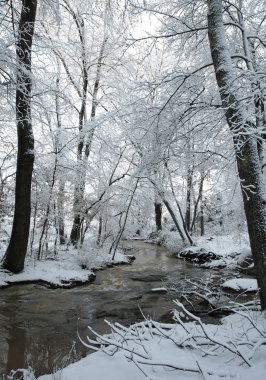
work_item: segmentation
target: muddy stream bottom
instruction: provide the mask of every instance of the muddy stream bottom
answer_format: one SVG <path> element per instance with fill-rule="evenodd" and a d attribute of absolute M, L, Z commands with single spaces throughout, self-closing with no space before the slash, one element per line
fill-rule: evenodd
<path fill-rule="evenodd" d="M 209 274 L 210 270 L 203 269 L 170 256 L 166 250 L 162 247 L 138 241 L 126 243 L 133 248 L 131 254 L 135 255 L 136 259 L 132 265 L 122 265 L 97 272 L 95 283 L 70 289 L 51 289 L 38 285 L 17 285 L 4 289 L 0 289 L 0 378 L 4 379 L 11 369 L 32 367 L 37 375 L 53 372 L 84 356 L 88 353 L 88 349 L 82 345 L 77 337 L 77 331 L 85 342 L 90 333 L 87 327 L 90 326 L 101 334 L 111 332 L 103 319 L 127 325 L 143 319 L 143 315 L 149 316 L 158 321 L 171 322 L 171 310 L 174 306 L 170 296 L 152 289 L 163 287 L 165 281 L 176 282 L 186 278 L 197 279 Z"/>

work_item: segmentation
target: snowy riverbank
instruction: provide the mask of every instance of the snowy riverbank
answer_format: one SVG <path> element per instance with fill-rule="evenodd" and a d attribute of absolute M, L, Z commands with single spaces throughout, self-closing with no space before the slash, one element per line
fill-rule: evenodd
<path fill-rule="evenodd" d="M 223 319 L 220 325 L 203 324 L 198 317 L 193 315 L 177 302 L 173 324 L 160 323 L 147 319 L 140 323 L 134 324 L 129 327 L 109 323 L 111 334 L 102 336 L 87 330 L 91 340 L 83 343 L 93 346 L 99 351 L 58 371 L 58 367 L 52 374 L 39 377 L 38 380 L 87 380 L 88 376 L 92 380 L 138 380 L 172 380 L 176 379 L 207 380 L 228 379 L 249 380 L 263 380 L 266 368 L 265 359 L 266 351 L 266 315 L 257 311 L 255 303 L 249 302 L 253 310 L 234 304 L 230 306 L 236 309 L 234 314 Z M 65 281 L 82 280 L 82 273 L 86 277 L 93 272 L 90 268 L 100 268 L 102 264 L 111 265 L 110 255 L 106 256 L 105 252 L 86 247 L 85 251 L 63 251 L 53 260 L 46 260 L 38 262 L 28 259 L 26 264 L 25 271 L 19 275 L 11 275 L 18 279 L 29 276 L 31 282 L 33 278 L 50 279 L 51 283 L 61 286 L 69 286 Z M 36 380 L 33 371 L 24 370 L 24 380 Z M 236 290 L 242 291 L 251 286 L 249 279 L 241 282 L 239 278 L 241 288 Z M 114 261 L 128 260 L 119 251 Z M 228 259 L 235 260 L 235 254 L 231 255 L 228 247 L 227 254 Z M 237 280 L 230 280 L 232 286 L 236 287 Z M 237 247 L 232 244 L 231 252 L 235 252 Z M 153 291 L 162 291 L 162 288 L 154 288 Z M 214 244 L 219 245 L 219 237 Z M 207 239 L 207 243 L 215 241 Z M 252 290 L 256 290 L 253 283 Z"/>
<path fill-rule="evenodd" d="M 95 277 L 94 271 L 114 265 L 118 264 L 129 263 L 132 261 L 132 256 L 125 255 L 122 250 L 118 250 L 113 261 L 107 249 L 100 249 L 94 245 L 84 244 L 81 250 L 77 250 L 70 247 L 62 249 L 55 255 L 49 255 L 39 260 L 31 256 L 27 256 L 24 271 L 18 274 L 13 274 L 0 268 L 0 288 L 1 288 L 17 283 L 41 283 L 47 286 L 54 287 L 63 287 L 67 288 L 83 284 L 92 282 Z M 228 235 L 211 237 L 199 237 L 195 238 L 196 246 L 188 247 L 184 249 L 185 254 L 189 252 L 191 261 L 198 263 L 197 254 L 203 250 L 214 255 L 215 259 L 209 260 L 203 263 L 203 267 L 213 269 L 223 267 L 234 269 L 239 267 L 251 254 L 246 235 Z M 257 291 L 256 280 L 244 280 L 232 278 L 231 282 L 226 282 L 225 287 L 238 291 Z M 165 247 L 174 251 L 177 242 L 169 236 L 169 240 Z M 250 284 L 252 281 L 252 288 Z"/>
<path fill-rule="evenodd" d="M 96 249 L 93 247 L 89 248 L 85 245 L 80 251 L 71 248 L 67 250 L 60 250 L 56 256 L 52 255 L 37 261 L 34 257 L 27 256 L 25 263 L 25 268 L 21 273 L 15 274 L 4 270 L 0 268 L 0 289 L 17 283 L 40 283 L 53 288 L 60 287 L 67 288 L 92 282 L 95 277 L 94 271 L 116 264 L 127 264 L 132 261 L 132 257 L 125 255 L 122 251 L 118 250 L 113 261 L 111 256 L 108 252 L 100 249 Z"/>
<path fill-rule="evenodd" d="M 142 380 L 146 379 L 155 380 L 173 380 L 177 378 L 181 380 L 221 379 L 256 380 L 264 380 L 266 368 L 265 358 L 266 352 L 266 317 L 265 313 L 241 310 L 230 316 L 223 319 L 220 325 L 203 324 L 199 319 L 183 309 L 177 301 L 178 312 L 174 316 L 176 323 L 170 324 L 162 324 L 148 320 L 131 326 L 127 328 L 117 324 L 111 326 L 113 331 L 112 335 L 96 336 L 99 351 L 50 375 L 41 376 L 37 380 L 88 380 Z M 189 318 L 190 322 L 183 322 L 183 315 Z"/>

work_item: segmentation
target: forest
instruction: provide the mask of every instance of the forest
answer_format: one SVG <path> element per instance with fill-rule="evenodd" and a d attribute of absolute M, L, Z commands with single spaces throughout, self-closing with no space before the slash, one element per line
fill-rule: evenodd
<path fill-rule="evenodd" d="M 266 334 L 266 204 L 265 149 L 266 109 L 266 0 L 0 0 L 0 139 L 0 303 L 3 310 L 0 314 L 0 373 L 3 379 L 82 380 L 91 372 L 91 380 L 154 379 L 205 379 L 232 378 L 262 380 L 265 372 Z M 51 328 L 39 321 L 47 312 L 47 320 L 61 313 L 73 322 L 66 341 L 59 348 L 39 348 L 46 336 L 42 330 Z M 205 320 L 196 308 L 201 301 L 215 320 Z M 41 310 L 33 327 L 25 327 L 34 309 Z M 128 289 L 133 292 L 119 312 L 114 312 L 116 302 L 124 301 Z M 108 325 L 109 331 L 94 323 L 97 318 Z M 65 323 L 63 319 L 48 325 L 56 329 Z M 160 314 L 159 308 L 172 313 L 171 319 Z M 83 331 L 89 323 L 93 338 Z M 134 315 L 129 317 L 129 310 L 134 299 Z M 76 338 L 81 348 L 69 347 Z M 84 349 L 97 351 L 77 361 L 86 355 Z M 58 355 L 71 358 L 59 363 Z M 91 297 L 90 306 L 85 306 L 87 297 Z"/>

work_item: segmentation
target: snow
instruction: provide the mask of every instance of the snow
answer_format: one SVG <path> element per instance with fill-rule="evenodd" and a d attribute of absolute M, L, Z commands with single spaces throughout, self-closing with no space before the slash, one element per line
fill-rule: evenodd
<path fill-rule="evenodd" d="M 0 288 L 6 287 L 12 284 L 23 282 L 39 282 L 44 283 L 53 287 L 70 287 L 73 285 L 81 284 L 90 282 L 94 279 L 95 275 L 92 269 L 99 269 L 107 265 L 129 262 L 129 257 L 118 251 L 113 262 L 111 256 L 105 251 L 95 249 L 93 246 L 90 250 L 86 244 L 82 249 L 78 251 L 72 248 L 59 251 L 55 257 L 48 257 L 41 260 L 36 260 L 31 256 L 26 257 L 25 266 L 23 271 L 17 274 L 6 271 L 0 268 Z"/>
<path fill-rule="evenodd" d="M 35 261 L 30 258 L 26 259 L 24 270 L 18 274 L 14 274 L 0 269 L 0 285 L 1 287 L 20 282 L 44 282 L 56 286 L 67 286 L 72 282 L 78 282 L 83 283 L 88 282 L 90 278 L 94 277 L 94 273 L 90 270 L 82 270 L 74 252 L 60 252 L 54 260 L 47 260 Z"/>
<path fill-rule="evenodd" d="M 235 291 L 239 291 L 254 292 L 258 291 L 257 279 L 243 278 L 235 278 L 233 279 L 232 279 L 225 281 L 222 285 L 223 288 L 231 289 Z"/>
<path fill-rule="evenodd" d="M 197 237 L 196 242 L 197 246 L 199 246 L 207 250 L 215 253 L 220 256 L 224 258 L 232 258 L 238 254 L 244 254 L 245 257 L 251 254 L 248 236 L 245 234 L 235 233 L 231 233 L 233 234 L 207 237 Z"/>
<path fill-rule="evenodd" d="M 100 249 L 92 243 L 85 242 L 83 246 L 79 251 L 69 247 L 67 250 L 60 250 L 57 255 L 40 260 L 36 260 L 35 258 L 28 255 L 25 262 L 25 270 L 17 275 L 0 269 L 0 288 L 14 283 L 25 282 L 43 282 L 55 287 L 69 287 L 73 283 L 86 283 L 91 281 L 94 276 L 93 269 L 100 269 L 103 267 L 118 263 L 129 263 L 130 257 L 125 255 L 118 249 L 113 263 L 107 249 Z M 204 265 L 210 268 L 222 266 L 235 267 L 250 254 L 250 250 L 247 239 L 244 235 L 243 236 L 233 234 L 211 238 L 199 237 L 196 239 L 197 246 L 222 256 L 220 260 L 214 260 Z M 233 285 L 230 286 L 240 286 L 239 290 L 245 290 L 239 285 Z M 199 249 L 195 247 L 189 247 L 193 250 Z"/>
<path fill-rule="evenodd" d="M 52 374 L 40 376 L 37 380 L 114 380 L 176 380 L 203 380 L 233 379 L 242 380 L 261 380 L 265 378 L 266 368 L 266 316 L 264 312 L 239 309 L 232 315 L 223 319 L 219 325 L 204 324 L 195 316 L 186 310 L 178 301 L 174 301 L 176 305 L 173 324 L 164 324 L 149 320 L 127 327 L 107 322 L 111 328 L 112 334 L 102 336 L 90 330 L 88 334 L 89 340 L 83 344 L 95 347 L 96 352 Z M 29 256 L 26 261 L 25 270 L 18 274 L 12 274 L 4 270 L 0 271 L 0 287 L 13 283 L 24 281 L 43 281 L 55 286 L 68 286 L 73 282 L 87 282 L 89 277 L 94 275 L 91 268 L 98 268 L 112 262 L 109 256 L 104 251 L 98 250 L 85 244 L 84 248 L 77 252 L 76 250 L 60 251 L 54 260 L 48 260 L 37 261 Z M 245 240 L 242 245 L 233 235 L 209 240 L 199 238 L 196 245 L 220 254 L 223 260 L 237 264 L 241 255 L 245 257 L 249 255 L 249 249 Z M 239 291 L 257 291 L 257 286 L 256 280 L 245 278 L 234 278 L 223 283 L 223 287 Z M 127 257 L 118 252 L 116 256 L 115 262 L 128 262 Z M 164 287 L 152 288 L 153 292 L 165 291 Z M 24 374 L 25 379 L 36 380 L 32 373 L 28 376 Z"/>
<path fill-rule="evenodd" d="M 183 323 L 180 317 L 181 314 L 176 311 L 176 323 L 170 324 L 163 324 L 148 320 L 131 326 L 127 328 L 118 324 L 112 325 L 113 334 L 97 337 L 101 349 L 97 352 L 89 355 L 85 358 L 53 374 L 41 376 L 37 380 L 88 380 L 142 380 L 146 379 L 155 380 L 200 380 L 204 379 L 215 380 L 222 378 L 227 379 L 250 380 L 261 380 L 265 379 L 266 365 L 265 359 L 266 351 L 266 319 L 265 313 L 251 311 L 245 312 L 240 311 L 223 319 L 221 325 L 204 324 L 192 315 L 193 321 Z"/>
<path fill-rule="evenodd" d="M 114 357 L 110 357 L 101 352 L 94 354 L 90 355 L 80 361 L 69 366 L 65 369 L 60 371 L 55 374 L 40 377 L 39 380 L 54 380 L 58 379 L 65 380 L 87 380 L 88 378 L 91 380 L 102 380 L 100 379 L 109 380 L 117 380 L 121 379 L 134 380 L 142 380 L 143 377 L 139 371 L 135 369 L 133 362 L 129 363 L 125 357 L 121 354 Z"/>
<path fill-rule="evenodd" d="M 170 252 L 178 255 L 182 251 L 188 251 L 192 254 L 195 253 L 195 259 L 198 252 L 203 249 L 207 252 L 214 253 L 218 258 L 205 262 L 201 265 L 206 268 L 219 268 L 223 267 L 234 268 L 238 267 L 249 257 L 251 257 L 251 252 L 247 233 L 237 231 L 230 234 L 222 235 L 215 235 L 199 237 L 194 237 L 193 235 L 194 246 L 180 246 L 180 239 L 178 240 L 176 235 L 172 232 L 167 234 L 163 233 L 163 243 Z"/>
<path fill-rule="evenodd" d="M 211 269 L 228 267 L 226 268 L 231 269 L 237 268 L 243 264 L 248 258 L 251 258 L 251 251 L 247 234 L 241 233 L 232 233 L 228 235 L 224 235 L 205 237 L 207 236 L 194 238 L 196 246 L 187 247 L 186 250 L 197 253 L 203 248 L 208 252 L 214 253 L 218 258 L 210 261 L 204 262 L 201 265 L 202 267 Z M 248 264 L 244 266 L 248 267 Z"/>
<path fill-rule="evenodd" d="M 251 250 L 248 241 L 247 235 L 243 234 L 239 234 L 231 233 L 233 234 L 211 237 L 198 237 L 196 240 L 197 247 L 189 247 L 189 250 L 197 252 L 199 251 L 199 247 L 212 252 L 221 257 L 220 259 L 215 260 L 202 264 L 203 267 L 212 269 L 214 268 L 225 267 L 233 269 L 239 267 L 247 258 L 251 257 Z M 236 291 L 250 292 L 254 292 L 258 291 L 257 280 L 249 278 L 233 278 L 226 281 L 222 284 L 222 287 Z"/>
<path fill-rule="evenodd" d="M 151 291 L 154 292 L 167 292 L 167 289 L 164 287 L 160 287 L 158 288 L 152 288 Z"/>

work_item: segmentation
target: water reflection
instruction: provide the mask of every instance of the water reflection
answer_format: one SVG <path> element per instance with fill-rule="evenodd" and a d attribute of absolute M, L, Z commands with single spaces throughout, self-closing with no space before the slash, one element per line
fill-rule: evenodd
<path fill-rule="evenodd" d="M 8 329 L 8 353 L 7 358 L 6 373 L 9 373 L 12 369 L 17 368 L 23 368 L 25 362 L 26 340 L 26 332 L 24 328 L 18 327 L 15 326 Z"/>
<path fill-rule="evenodd" d="M 0 290 L 0 374 L 6 373 L 13 369 L 31 367 L 35 369 L 38 375 L 54 371 L 61 368 L 85 355 L 87 351 L 77 339 L 77 327 L 82 338 L 86 339 L 88 332 L 87 325 L 91 326 L 100 333 L 110 332 L 103 319 L 121 322 L 126 325 L 143 318 L 142 313 L 156 319 L 165 321 L 170 318 L 169 311 L 172 307 L 172 303 L 166 294 L 153 294 L 151 289 L 162 286 L 161 279 L 168 275 L 174 280 L 185 276 L 196 277 L 201 277 L 203 270 L 168 256 L 166 250 L 159 246 L 136 242 L 134 244 L 135 254 L 137 258 L 133 265 L 116 267 L 103 271 L 98 272 L 95 282 L 92 284 L 71 289 L 49 289 L 36 285 L 22 285 Z M 73 340 L 77 340 L 75 347 L 73 347 Z"/>

